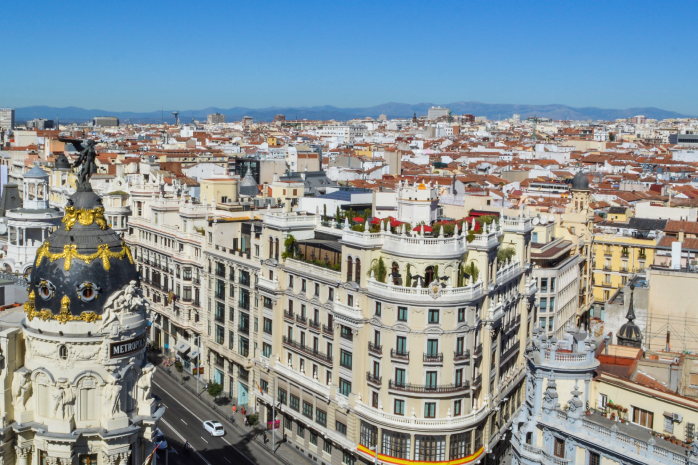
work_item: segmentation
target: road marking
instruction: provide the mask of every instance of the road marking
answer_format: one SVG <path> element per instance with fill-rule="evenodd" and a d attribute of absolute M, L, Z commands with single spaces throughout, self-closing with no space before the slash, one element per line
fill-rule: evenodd
<path fill-rule="evenodd" d="M 225 460 L 229 463 L 232 463 L 230 460 L 225 457 L 224 456 Z"/>
<path fill-rule="evenodd" d="M 160 388 L 164 392 L 174 400 L 195 418 L 203 423 L 203 421 L 174 396 L 157 383 L 158 382 L 153 381 L 152 383 Z M 245 454 L 236 447 L 229 442 L 225 438 L 221 438 L 229 445 L 241 456 L 248 462 L 254 465 L 257 464 Z M 174 431 L 182 440 L 186 442 L 183 436 L 178 433 L 162 418 L 162 421 Z M 212 465 L 203 458 L 199 452 L 192 448 L 206 463 L 208 465 Z"/>
<path fill-rule="evenodd" d="M 187 424 L 182 418 L 181 420 L 186 426 Z"/>
<path fill-rule="evenodd" d="M 208 444 L 208 441 L 204 439 L 204 438 L 200 436 L 201 439 Z"/>
<path fill-rule="evenodd" d="M 163 418 L 161 418 L 161 422 L 174 432 L 182 441 L 186 443 L 188 441 L 176 430 Z M 190 444 L 191 449 L 199 456 L 204 463 L 208 465 L 213 465 L 209 462 Z"/>

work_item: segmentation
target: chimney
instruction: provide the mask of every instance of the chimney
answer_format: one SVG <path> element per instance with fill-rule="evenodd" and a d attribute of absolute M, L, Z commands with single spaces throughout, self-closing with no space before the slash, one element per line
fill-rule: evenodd
<path fill-rule="evenodd" d="M 676 241 L 672 243 L 671 258 L 671 268 L 675 270 L 681 269 L 682 242 Z"/>
<path fill-rule="evenodd" d="M 666 345 L 665 350 L 666 352 L 670 352 L 670 331 L 667 331 L 666 340 Z"/>
<path fill-rule="evenodd" d="M 670 375 L 669 386 L 672 391 L 678 392 L 679 382 L 679 375 L 680 373 L 678 364 L 671 364 L 670 367 Z"/>

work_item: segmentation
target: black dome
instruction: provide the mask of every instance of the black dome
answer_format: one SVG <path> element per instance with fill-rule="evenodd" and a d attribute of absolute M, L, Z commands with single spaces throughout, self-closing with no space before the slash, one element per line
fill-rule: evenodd
<path fill-rule="evenodd" d="M 626 317 L 628 321 L 623 325 L 622 325 L 617 334 L 618 344 L 624 346 L 641 348 L 642 344 L 642 334 L 640 329 L 634 322 L 635 317 L 634 310 L 634 283 L 631 282 L 629 287 L 630 291 L 630 300 L 628 310 Z"/>
<path fill-rule="evenodd" d="M 64 153 L 60 153 L 57 157 L 54 164 L 54 168 L 58 170 L 69 170 L 71 167 L 71 165 Z"/>
<path fill-rule="evenodd" d="M 101 315 L 103 305 L 111 294 L 122 288 L 132 280 L 139 281 L 138 274 L 130 251 L 122 239 L 106 224 L 103 214 L 102 200 L 90 188 L 79 190 L 69 198 L 66 207 L 66 215 L 58 229 L 50 235 L 37 252 L 28 292 L 33 293 L 36 311 L 49 310 L 55 315 L 60 313 L 62 301 L 67 297 L 69 301 L 69 310 L 72 315 L 78 316 L 83 312 L 93 312 L 97 315 Z"/>
<path fill-rule="evenodd" d="M 573 177 L 572 183 L 572 190 L 589 190 L 589 182 L 587 176 L 580 171 Z"/>

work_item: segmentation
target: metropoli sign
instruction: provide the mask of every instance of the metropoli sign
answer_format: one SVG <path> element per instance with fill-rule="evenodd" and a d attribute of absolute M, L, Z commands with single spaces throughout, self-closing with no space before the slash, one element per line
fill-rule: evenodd
<path fill-rule="evenodd" d="M 144 332 L 143 334 L 133 339 L 110 343 L 110 348 L 109 357 L 110 359 L 126 357 L 135 353 L 142 349 L 146 346 L 147 332 Z"/>

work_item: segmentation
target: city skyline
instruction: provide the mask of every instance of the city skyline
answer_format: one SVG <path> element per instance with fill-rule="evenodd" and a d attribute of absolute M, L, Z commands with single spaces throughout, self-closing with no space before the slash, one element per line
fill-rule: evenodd
<path fill-rule="evenodd" d="M 400 3 L 329 5 L 311 2 L 292 6 L 271 2 L 261 11 L 257 5 L 123 4 L 117 8 L 85 2 L 68 10 L 50 4 L 38 9 L 22 5 L 8 5 L 0 36 L 8 43 L 20 37 L 32 37 L 46 46 L 26 48 L 12 56 L 13 72 L 4 75 L 3 107 L 41 106 L 103 108 L 112 111 L 152 111 L 159 108 L 251 107 L 332 105 L 339 107 L 362 107 L 387 102 L 435 102 L 478 101 L 491 103 L 546 104 L 609 108 L 655 107 L 690 115 L 698 114 L 697 91 L 689 80 L 697 65 L 681 58 L 697 44 L 688 18 L 695 17 L 695 4 L 670 4 L 660 11 L 647 2 L 605 4 L 560 2 L 530 5 L 486 4 L 431 5 Z M 669 73 L 671 85 L 667 82 L 667 68 L 655 63 L 680 64 L 681 73 Z"/>

